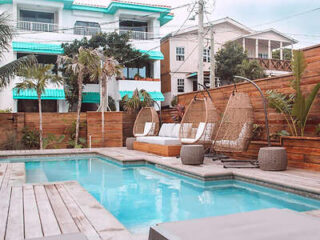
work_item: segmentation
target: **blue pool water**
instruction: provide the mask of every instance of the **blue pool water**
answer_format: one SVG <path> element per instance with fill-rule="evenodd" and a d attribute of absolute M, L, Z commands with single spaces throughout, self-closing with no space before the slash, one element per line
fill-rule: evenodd
<path fill-rule="evenodd" d="M 229 214 L 267 208 L 287 208 L 298 211 L 304 211 L 320 209 L 320 201 L 318 201 L 293 194 L 234 180 L 229 180 L 205 182 L 182 176 L 163 170 L 159 169 L 152 165 L 123 166 L 110 160 L 95 156 L 68 157 L 66 161 L 42 161 L 46 158 L 32 158 L 32 162 L 26 162 L 27 182 L 34 182 L 76 180 L 89 192 L 127 228 L 134 233 L 141 233 L 147 231 L 150 225 L 162 222 L 182 220 Z M 49 160 L 58 160 L 56 157 Z"/>

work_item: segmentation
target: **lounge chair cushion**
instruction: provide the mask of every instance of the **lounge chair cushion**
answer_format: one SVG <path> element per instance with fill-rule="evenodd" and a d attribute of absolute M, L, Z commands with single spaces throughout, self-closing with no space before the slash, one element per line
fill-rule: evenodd
<path fill-rule="evenodd" d="M 175 124 L 171 123 L 166 123 L 162 125 L 159 133 L 159 136 L 164 137 L 171 137 L 173 129 Z"/>
<path fill-rule="evenodd" d="M 137 137 L 135 141 L 148 143 L 152 144 L 167 145 L 179 145 L 181 144 L 179 138 L 166 137 L 154 136 L 147 136 L 145 137 Z"/>
<path fill-rule="evenodd" d="M 180 128 L 181 125 L 179 124 L 175 124 L 171 133 L 171 136 L 169 137 L 179 138 L 179 134 Z"/>

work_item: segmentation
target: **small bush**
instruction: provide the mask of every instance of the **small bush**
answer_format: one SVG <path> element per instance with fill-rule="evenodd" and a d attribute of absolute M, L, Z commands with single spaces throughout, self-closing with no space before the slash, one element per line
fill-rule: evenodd
<path fill-rule="evenodd" d="M 22 144 L 28 149 L 39 149 L 40 145 L 40 134 L 38 130 L 31 130 L 27 127 L 25 127 L 22 132 L 23 133 L 22 140 Z"/>

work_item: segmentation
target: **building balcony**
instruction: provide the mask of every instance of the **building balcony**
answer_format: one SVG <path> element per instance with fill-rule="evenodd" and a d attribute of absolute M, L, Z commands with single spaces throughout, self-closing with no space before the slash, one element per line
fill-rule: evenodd
<path fill-rule="evenodd" d="M 91 36 L 101 32 L 101 28 L 99 27 L 75 27 L 74 30 L 74 34 L 77 35 Z"/>
<path fill-rule="evenodd" d="M 130 39 L 139 40 L 149 40 L 154 38 L 154 33 L 152 32 L 135 31 L 134 31 L 130 29 L 124 28 L 120 28 L 119 33 L 122 34 L 129 34 Z"/>
<path fill-rule="evenodd" d="M 261 58 L 250 58 L 248 59 L 252 61 L 254 60 L 258 61 L 261 67 L 262 67 L 266 70 L 272 70 L 279 71 L 292 72 L 291 61 L 289 60 L 270 59 Z"/>
<path fill-rule="evenodd" d="M 22 21 L 18 21 L 17 24 L 17 28 L 20 30 L 32 31 L 47 32 L 55 32 L 59 30 L 59 28 L 57 24 L 47 23 L 40 22 Z"/>

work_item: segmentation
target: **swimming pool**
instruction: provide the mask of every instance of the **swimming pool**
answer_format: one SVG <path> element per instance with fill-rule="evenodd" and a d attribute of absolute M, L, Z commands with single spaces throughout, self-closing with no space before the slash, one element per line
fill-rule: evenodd
<path fill-rule="evenodd" d="M 131 165 L 123 166 L 118 163 L 99 156 L 73 156 L 69 157 L 31 158 L 26 163 L 27 183 L 76 180 L 90 193 L 128 229 L 133 233 L 145 233 L 151 225 L 162 222 L 183 220 L 236 213 L 268 208 L 287 208 L 297 211 L 306 211 L 320 209 L 320 201 L 293 194 L 235 180 L 225 180 L 205 182 L 166 171 L 149 164 Z"/>

